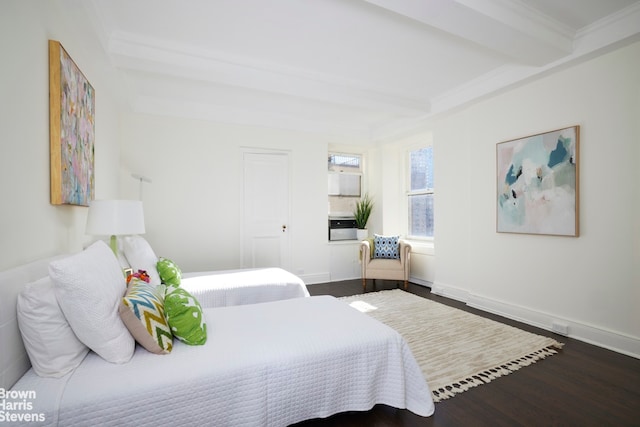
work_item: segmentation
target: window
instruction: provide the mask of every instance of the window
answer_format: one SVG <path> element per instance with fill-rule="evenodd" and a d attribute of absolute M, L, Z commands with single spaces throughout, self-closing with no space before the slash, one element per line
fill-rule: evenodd
<path fill-rule="evenodd" d="M 363 178 L 362 174 L 363 170 L 363 158 L 362 154 L 329 152 L 328 155 L 328 187 L 329 211 L 330 215 L 349 216 L 353 212 L 355 204 L 362 194 Z"/>
<path fill-rule="evenodd" d="M 335 172 L 354 172 L 356 173 L 361 172 L 361 156 L 356 154 L 352 154 L 330 153 L 328 157 L 328 170 Z"/>
<path fill-rule="evenodd" d="M 409 182 L 408 201 L 409 223 L 408 235 L 412 237 L 433 238 L 434 234 L 434 194 L 433 171 L 433 147 L 425 147 L 409 152 Z"/>

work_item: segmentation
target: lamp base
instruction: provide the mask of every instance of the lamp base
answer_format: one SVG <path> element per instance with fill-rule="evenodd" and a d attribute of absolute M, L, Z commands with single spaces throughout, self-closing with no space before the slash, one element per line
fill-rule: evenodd
<path fill-rule="evenodd" d="M 117 238 L 115 235 L 111 235 L 110 240 L 110 246 L 117 259 L 118 257 L 118 251 L 117 242 Z"/>
<path fill-rule="evenodd" d="M 120 259 L 118 253 L 117 236 L 113 235 L 111 235 L 110 240 L 110 247 L 112 250 L 116 258 L 120 263 Z M 124 269 L 123 270 L 123 274 L 125 278 L 128 278 L 131 273 L 132 273 L 132 269 L 130 268 L 126 268 Z"/>

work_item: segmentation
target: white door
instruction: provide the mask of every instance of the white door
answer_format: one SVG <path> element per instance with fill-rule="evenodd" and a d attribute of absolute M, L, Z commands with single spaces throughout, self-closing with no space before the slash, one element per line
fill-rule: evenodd
<path fill-rule="evenodd" d="M 290 259 L 289 218 L 289 154 L 285 152 L 256 151 L 244 151 L 243 156 L 243 182 L 242 257 L 241 262 L 243 268 L 277 267 L 288 268 Z"/>

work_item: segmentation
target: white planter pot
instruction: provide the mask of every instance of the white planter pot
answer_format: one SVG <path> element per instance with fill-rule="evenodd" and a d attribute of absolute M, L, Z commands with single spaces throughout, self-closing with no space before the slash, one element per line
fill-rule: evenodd
<path fill-rule="evenodd" d="M 356 235 L 357 239 L 357 240 L 361 241 L 367 239 L 369 234 L 368 233 L 368 229 L 357 229 Z"/>

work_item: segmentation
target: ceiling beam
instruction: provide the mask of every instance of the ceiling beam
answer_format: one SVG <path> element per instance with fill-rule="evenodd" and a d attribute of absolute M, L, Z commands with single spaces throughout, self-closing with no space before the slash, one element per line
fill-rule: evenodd
<path fill-rule="evenodd" d="M 517 0 L 363 0 L 392 12 L 482 46 L 509 57 L 523 65 L 541 66 L 556 60 L 571 53 L 575 30 L 546 16 Z"/>
<path fill-rule="evenodd" d="M 424 101 L 386 92 L 384 90 L 364 85 L 361 82 L 307 70 L 298 69 L 278 64 L 272 64 L 228 54 L 181 45 L 177 46 L 161 45 L 156 40 L 145 40 L 133 34 L 117 32 L 111 36 L 108 48 L 109 54 L 115 66 L 122 69 L 150 72 L 157 74 L 262 91 L 351 107 L 372 110 L 379 110 L 402 116 L 428 113 L 430 108 L 428 101 Z"/>

